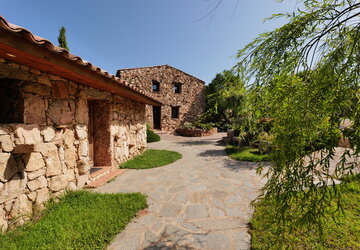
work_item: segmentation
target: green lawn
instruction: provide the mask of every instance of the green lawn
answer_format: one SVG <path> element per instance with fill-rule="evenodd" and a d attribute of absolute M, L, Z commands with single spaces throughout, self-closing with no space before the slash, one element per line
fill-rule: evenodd
<path fill-rule="evenodd" d="M 120 165 L 120 168 L 141 169 L 145 169 L 158 167 L 170 164 L 170 163 L 174 162 L 179 159 L 183 157 L 182 156 L 181 154 L 177 152 L 165 150 L 161 150 L 147 149 L 143 154 L 136 157 Z"/>
<path fill-rule="evenodd" d="M 260 162 L 265 161 L 269 161 L 271 157 L 267 154 L 260 154 L 258 150 L 259 149 L 249 147 L 247 146 L 242 147 L 233 145 L 227 145 L 225 150 L 229 157 L 235 160 L 244 161 Z"/>
<path fill-rule="evenodd" d="M 327 219 L 324 228 L 324 245 L 320 244 L 320 242 L 316 232 L 312 231 L 296 230 L 289 234 L 285 235 L 284 243 L 287 245 L 287 249 L 291 248 L 294 249 L 360 249 L 360 175 L 359 175 L 347 180 L 348 184 L 341 187 L 342 193 L 342 200 L 345 212 L 345 215 L 336 216 L 337 222 L 330 218 Z M 273 249 L 273 241 L 275 238 L 275 226 L 272 224 L 275 212 L 270 202 L 262 202 L 256 206 L 254 215 L 251 221 L 252 249 Z M 335 203 L 333 206 L 330 211 L 335 209 Z"/>
<path fill-rule="evenodd" d="M 43 218 L 36 222 L 30 222 L 21 227 L 0 236 L 0 249 L 104 249 L 111 240 L 136 216 L 137 212 L 147 207 L 145 196 L 139 193 L 123 194 L 102 194 L 84 191 L 68 192 L 58 203 L 49 203 L 48 208 L 44 212 Z"/>

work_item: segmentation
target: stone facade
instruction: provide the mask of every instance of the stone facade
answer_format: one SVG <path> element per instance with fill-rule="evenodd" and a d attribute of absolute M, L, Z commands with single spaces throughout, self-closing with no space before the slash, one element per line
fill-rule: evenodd
<path fill-rule="evenodd" d="M 0 232 L 14 225 L 19 225 L 28 220 L 30 216 L 43 208 L 43 203 L 51 197 L 57 197 L 67 190 L 72 190 L 81 188 L 88 182 L 90 169 L 96 161 L 105 162 L 114 166 L 142 152 L 146 146 L 145 104 L 140 103 L 101 91 L 75 82 L 69 81 L 58 76 L 44 73 L 0 58 L 0 93 L 1 107 L 0 118 L 1 122 L 0 127 Z M 94 107 L 94 118 L 103 120 L 101 133 L 90 134 L 89 129 L 91 121 L 89 109 L 90 101 Z M 104 143 L 101 154 L 96 152 L 96 145 Z M 9 104 L 5 106 L 7 99 Z M 94 125 L 92 130 L 96 129 Z"/>
<path fill-rule="evenodd" d="M 141 88 L 148 93 L 154 94 L 156 98 L 162 102 L 160 122 L 160 129 L 164 131 L 173 131 L 179 128 L 182 123 L 195 121 L 204 110 L 205 106 L 205 83 L 201 80 L 173 67 L 166 65 L 161 66 L 127 69 L 121 69 L 117 71 L 117 76 Z M 150 105 L 146 105 L 146 119 L 147 123 L 154 127 L 154 120 L 153 107 Z M 172 118 L 172 107 L 179 107 L 179 118 Z M 159 91 L 153 91 L 152 87 L 153 83 L 153 79 L 159 83 Z M 180 84 L 180 93 L 175 93 L 174 88 L 174 84 Z"/>

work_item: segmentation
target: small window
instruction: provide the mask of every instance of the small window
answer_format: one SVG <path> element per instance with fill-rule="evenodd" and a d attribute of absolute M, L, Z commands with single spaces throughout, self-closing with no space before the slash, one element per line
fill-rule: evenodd
<path fill-rule="evenodd" d="M 20 89 L 20 81 L 11 79 L 0 79 L 0 124 L 17 123 L 23 123 L 24 119 L 23 120 L 24 110 L 24 101 Z"/>
<path fill-rule="evenodd" d="M 177 106 L 175 107 L 171 107 L 171 117 L 177 119 L 175 118 L 179 118 L 179 108 L 181 107 Z"/>
<path fill-rule="evenodd" d="M 174 93 L 181 93 L 181 83 L 175 83 L 177 82 L 173 83 L 173 87 Z"/>
<path fill-rule="evenodd" d="M 156 81 L 157 80 L 152 80 L 152 91 L 155 92 L 159 92 L 160 90 L 160 82 Z"/>

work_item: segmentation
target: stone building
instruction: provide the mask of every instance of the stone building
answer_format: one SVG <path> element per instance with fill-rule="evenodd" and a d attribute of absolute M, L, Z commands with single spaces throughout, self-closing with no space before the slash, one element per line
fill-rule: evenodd
<path fill-rule="evenodd" d="M 35 212 L 43 208 L 43 203 L 51 197 L 57 197 L 67 190 L 79 189 L 105 174 L 113 175 L 117 170 L 118 164 L 142 152 L 146 146 L 146 136 L 145 105 L 162 105 L 153 96 L 108 73 L 44 39 L 36 36 L 24 28 L 9 23 L 0 16 L 0 232 L 6 230 L 9 226 L 22 224 Z"/>
<path fill-rule="evenodd" d="M 162 102 L 163 106 L 158 106 L 146 105 L 146 120 L 153 128 L 165 131 L 173 131 L 178 128 L 182 123 L 195 121 L 204 110 L 205 106 L 205 83 L 201 80 L 169 65 L 160 65 L 162 66 L 145 67 L 139 68 L 123 69 L 117 70 L 117 76 L 122 79 L 127 81 L 134 85 L 138 86 L 148 94 L 154 94 L 155 97 Z"/>

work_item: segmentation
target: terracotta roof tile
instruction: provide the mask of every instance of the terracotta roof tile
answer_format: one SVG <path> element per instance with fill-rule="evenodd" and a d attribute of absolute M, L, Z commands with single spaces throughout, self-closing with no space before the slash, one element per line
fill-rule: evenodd
<path fill-rule="evenodd" d="M 22 27 L 8 22 L 4 17 L 0 16 L 0 27 L 8 31 L 19 34 L 24 38 L 33 43 L 46 48 L 53 53 L 60 55 L 69 60 L 73 61 L 102 76 L 113 80 L 120 84 L 138 92 L 143 95 L 157 102 L 161 103 L 157 98 L 150 93 L 146 93 L 135 86 L 130 84 L 122 79 L 121 79 L 94 65 L 78 56 L 72 54 L 67 50 L 58 46 L 54 45 L 53 43 L 46 39 L 35 35 L 28 30 Z"/>

